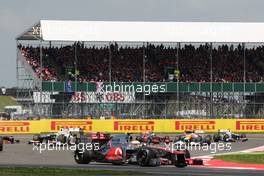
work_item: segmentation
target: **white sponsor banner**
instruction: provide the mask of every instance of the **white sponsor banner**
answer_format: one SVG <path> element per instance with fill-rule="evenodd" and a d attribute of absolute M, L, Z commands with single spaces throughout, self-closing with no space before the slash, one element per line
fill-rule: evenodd
<path fill-rule="evenodd" d="M 41 92 L 33 92 L 33 97 L 34 103 L 55 103 L 55 99 L 51 99 L 50 96 L 51 94 L 52 96 L 51 92 L 42 92 L 42 96 L 41 97 Z"/>
<path fill-rule="evenodd" d="M 73 96 L 72 97 L 71 102 L 76 103 L 131 103 L 135 101 L 135 94 L 131 92 L 75 92 Z"/>
<path fill-rule="evenodd" d="M 135 93 L 131 92 L 74 92 L 71 98 L 70 102 L 73 103 L 131 103 L 135 102 Z M 33 95 L 34 103 L 55 103 L 55 99 L 51 99 L 52 92 L 42 92 L 42 97 L 40 92 L 34 92 Z"/>

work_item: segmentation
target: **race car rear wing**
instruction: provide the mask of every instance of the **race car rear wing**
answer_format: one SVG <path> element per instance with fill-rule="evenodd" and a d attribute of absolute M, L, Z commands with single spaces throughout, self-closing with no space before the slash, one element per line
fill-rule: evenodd
<path fill-rule="evenodd" d="M 200 134 L 198 133 L 202 134 L 206 132 L 207 131 L 201 130 L 196 130 L 193 132 Z"/>
<path fill-rule="evenodd" d="M 186 130 L 185 133 L 193 133 L 202 134 L 207 132 L 203 130 L 202 130 Z"/>
<path fill-rule="evenodd" d="M 229 132 L 231 130 L 224 129 L 220 129 L 219 132 L 224 133 Z"/>

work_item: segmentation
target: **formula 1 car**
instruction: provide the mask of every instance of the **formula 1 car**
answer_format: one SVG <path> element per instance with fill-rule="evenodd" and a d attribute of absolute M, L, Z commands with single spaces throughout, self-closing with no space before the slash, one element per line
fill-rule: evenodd
<path fill-rule="evenodd" d="M 15 140 L 13 136 L 1 136 L 2 140 L 3 143 L 6 144 L 11 144 L 18 143 L 21 141 L 19 140 Z"/>
<path fill-rule="evenodd" d="M 168 143 L 172 142 L 172 141 L 169 136 L 161 136 L 154 134 L 156 133 L 149 132 L 145 132 L 147 133 L 141 133 L 140 136 L 137 136 L 136 139 L 137 140 L 142 143 L 153 144 L 158 144 L 164 142 L 164 143 Z"/>
<path fill-rule="evenodd" d="M 239 141 L 244 142 L 248 140 L 248 137 L 247 139 L 246 134 L 239 134 L 233 133 L 229 130 L 225 130 L 222 129 L 218 130 L 218 132 L 213 135 L 213 138 L 214 142 L 220 142 L 218 141 L 229 142 L 234 142 Z"/>
<path fill-rule="evenodd" d="M 203 135 L 204 131 L 185 131 L 185 133 L 177 136 L 175 137 L 174 142 L 177 143 L 183 142 L 189 145 L 195 145 L 200 144 L 198 145 L 203 145 L 205 144 L 210 145 L 212 141 L 212 136 L 210 135 Z"/>
<path fill-rule="evenodd" d="M 60 131 L 56 133 L 52 133 L 43 135 L 34 135 L 32 140 L 31 140 L 27 143 L 32 144 L 46 143 L 53 144 L 75 144 L 76 142 L 76 140 L 78 140 L 81 133 L 83 133 L 82 129 L 78 128 L 61 128 L 61 130 Z"/>
<path fill-rule="evenodd" d="M 3 149 L 3 144 L 11 144 L 18 143 L 21 141 L 19 140 L 15 140 L 13 136 L 0 136 L 0 151 L 4 150 Z"/>
<path fill-rule="evenodd" d="M 136 164 L 142 166 L 158 166 L 162 164 L 172 164 L 178 167 L 183 167 L 187 166 L 187 158 L 185 157 L 186 151 L 178 151 L 180 150 L 174 151 L 166 150 L 165 148 L 161 148 L 145 146 L 133 146 L 133 140 L 130 144 L 127 139 L 128 139 L 127 135 L 116 135 L 111 137 L 111 139 L 105 144 L 96 149 L 88 150 L 87 149 L 81 150 L 77 149 L 74 153 L 74 158 L 77 164 L 88 164 L 92 161 L 100 162 L 105 163 L 109 163 L 121 165 L 122 164 Z M 81 140 L 81 143 L 92 143 L 92 141 L 85 140 Z M 81 139 L 89 139 L 85 137 Z"/>
<path fill-rule="evenodd" d="M 57 142 L 56 141 L 56 137 L 58 136 L 54 133 L 49 133 L 51 134 L 39 135 L 34 135 L 32 140 L 28 141 L 28 144 L 35 144 L 46 143 L 51 143 L 49 144 Z"/>

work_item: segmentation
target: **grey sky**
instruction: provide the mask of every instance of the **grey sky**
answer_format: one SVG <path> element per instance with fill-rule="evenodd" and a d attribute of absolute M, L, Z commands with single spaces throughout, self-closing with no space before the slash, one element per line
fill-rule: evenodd
<path fill-rule="evenodd" d="M 16 58 L 16 52 L 15 37 L 40 19 L 75 20 L 116 20 L 139 21 L 230 21 L 253 22 L 264 22 L 264 14 L 263 10 L 264 4 L 264 0 L 93 0 L 44 0 L 40 1 L 34 0 L 0 0 L 0 61 L 1 65 L 0 72 L 0 86 L 4 86 L 9 87 L 16 86 L 16 66 L 15 62 Z"/>

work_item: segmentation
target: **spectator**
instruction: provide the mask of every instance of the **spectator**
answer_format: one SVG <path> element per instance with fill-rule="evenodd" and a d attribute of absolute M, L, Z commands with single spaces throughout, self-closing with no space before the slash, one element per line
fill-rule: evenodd
<path fill-rule="evenodd" d="M 77 56 L 79 60 L 75 64 L 74 46 L 57 47 L 43 48 L 43 64 L 41 70 L 40 59 L 40 47 L 28 47 L 18 46 L 22 54 L 26 59 L 27 63 L 32 67 L 38 77 L 42 77 L 43 81 L 57 81 L 74 80 L 76 75 L 78 82 L 96 82 L 100 80 L 104 82 L 109 81 L 109 64 L 111 64 L 111 81 L 120 82 L 143 82 L 143 47 L 120 47 L 116 44 L 109 47 L 92 47 L 88 48 L 84 46 L 79 46 Z M 178 63 L 179 71 L 179 82 L 210 82 L 211 78 L 210 71 L 209 45 L 207 44 L 196 47 L 192 45 L 184 45 L 177 53 L 177 48 L 170 47 L 166 47 L 162 45 L 157 46 L 149 44 L 145 49 L 145 81 L 150 82 L 162 82 L 168 80 L 166 69 L 171 68 L 176 69 Z M 212 59 L 213 82 L 244 82 L 244 75 L 243 71 L 244 67 L 243 49 L 240 44 L 236 47 L 232 45 L 220 45 L 212 49 L 213 61 Z M 263 82 L 263 59 L 264 46 L 259 46 L 256 48 L 246 48 L 246 82 Z M 111 50 L 111 62 L 109 62 L 109 50 Z M 75 65 L 79 70 L 75 74 Z M 176 58 L 178 52 L 179 56 L 178 61 Z"/>

